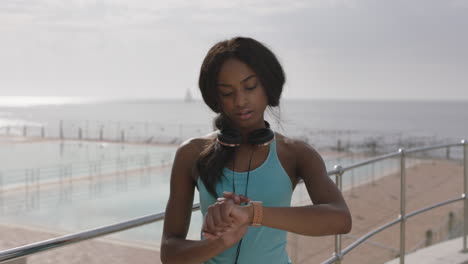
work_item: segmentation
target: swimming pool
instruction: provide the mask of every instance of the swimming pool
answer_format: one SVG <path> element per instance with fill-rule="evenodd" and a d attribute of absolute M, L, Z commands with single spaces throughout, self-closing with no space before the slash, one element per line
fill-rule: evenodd
<path fill-rule="evenodd" d="M 65 234 L 103 226 L 154 213 L 164 211 L 168 197 L 171 165 L 177 146 L 173 145 L 135 145 L 111 143 L 66 141 L 38 141 L 38 142 L 7 144 L 0 147 L 0 160 L 3 160 L 0 172 L 0 224 L 12 224 L 45 230 L 51 230 Z M 400 170 L 398 160 L 385 160 L 347 173 L 343 179 L 343 186 L 348 188 Z M 161 238 L 163 221 L 111 235 L 112 238 L 138 244 L 158 245 Z M 324 159 L 329 171 L 336 164 L 347 166 L 366 158 L 362 156 L 356 157 L 347 156 L 339 158 L 332 156 L 324 155 Z M 193 212 L 188 238 L 198 239 L 202 221 L 200 212 Z M 310 200 L 305 189 L 300 187 L 294 193 L 293 204 L 301 204 Z M 198 194 L 195 190 L 194 202 L 198 203 Z"/>

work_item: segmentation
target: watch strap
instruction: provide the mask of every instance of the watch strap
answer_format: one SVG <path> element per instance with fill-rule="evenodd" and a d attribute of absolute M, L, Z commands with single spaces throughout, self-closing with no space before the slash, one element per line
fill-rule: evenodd
<path fill-rule="evenodd" d="M 254 212 L 251 226 L 256 227 L 258 227 L 262 225 L 263 217 L 263 205 L 261 201 L 250 201 L 249 204 L 251 204 L 253 207 Z"/>

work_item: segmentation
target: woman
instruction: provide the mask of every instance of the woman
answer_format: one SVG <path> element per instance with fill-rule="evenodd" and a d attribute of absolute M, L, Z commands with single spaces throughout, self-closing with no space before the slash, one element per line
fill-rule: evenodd
<path fill-rule="evenodd" d="M 273 53 L 258 41 L 248 38 L 237 37 L 216 44 L 208 52 L 201 67 L 199 86 L 205 103 L 218 115 L 215 121 L 216 131 L 203 137 L 188 140 L 178 148 L 172 168 L 170 195 L 167 206 L 161 249 L 161 259 L 163 263 L 291 263 L 286 251 L 286 237 L 287 231 L 304 235 L 317 236 L 345 233 L 351 230 L 351 216 L 342 195 L 328 176 L 321 156 L 310 146 L 303 141 L 291 139 L 272 131 L 264 120 L 264 113 L 267 106 L 272 107 L 278 106 L 285 79 L 283 69 Z M 201 208 L 204 218 L 202 241 L 186 240 L 189 226 L 195 186 L 199 189 Z M 290 207 L 292 192 L 300 179 L 304 181 L 313 205 L 297 207 Z"/>

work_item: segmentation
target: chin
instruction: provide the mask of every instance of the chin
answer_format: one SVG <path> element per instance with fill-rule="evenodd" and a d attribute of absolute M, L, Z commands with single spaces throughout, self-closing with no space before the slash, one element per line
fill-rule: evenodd
<path fill-rule="evenodd" d="M 263 120 L 258 120 L 260 119 L 256 118 L 253 117 L 246 120 L 237 120 L 237 125 L 242 128 L 248 128 L 254 126 L 258 123 L 263 122 Z"/>

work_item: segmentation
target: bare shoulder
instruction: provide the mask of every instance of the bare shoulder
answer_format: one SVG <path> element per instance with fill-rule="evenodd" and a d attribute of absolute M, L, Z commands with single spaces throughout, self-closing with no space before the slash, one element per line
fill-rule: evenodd
<path fill-rule="evenodd" d="M 211 142 L 212 142 L 215 137 L 216 134 L 217 133 L 213 132 L 204 136 L 191 138 L 183 142 L 178 148 L 177 152 L 182 154 L 185 155 L 189 155 L 198 156 L 205 146 Z"/>
<path fill-rule="evenodd" d="M 312 155 L 316 157 L 321 157 L 319 153 L 309 144 L 303 140 L 291 138 L 283 135 L 279 133 L 277 133 L 276 132 L 277 142 L 285 148 L 290 154 L 294 154 L 296 158 L 296 159 L 300 159 L 304 157 L 304 153 L 307 156 Z"/>
<path fill-rule="evenodd" d="M 194 182 L 198 177 L 197 169 L 196 163 L 199 158 L 201 153 L 209 143 L 212 142 L 215 137 L 215 133 L 214 132 L 201 137 L 191 138 L 185 141 L 179 146 L 177 150 L 173 168 L 184 168 L 183 170 L 185 175 L 190 175 L 190 177 Z"/>
<path fill-rule="evenodd" d="M 279 147 L 285 148 L 286 151 L 294 151 L 294 144 L 295 144 L 297 140 L 283 135 L 281 133 L 275 132 L 275 135 L 277 143 Z"/>
<path fill-rule="evenodd" d="M 294 158 L 295 167 L 296 175 L 302 178 L 319 173 L 321 174 L 326 173 L 326 170 L 324 162 L 321 156 L 318 151 L 305 141 L 298 139 L 294 139 L 277 133 L 277 140 L 281 146 L 282 145 L 284 149 L 287 154 Z"/>

